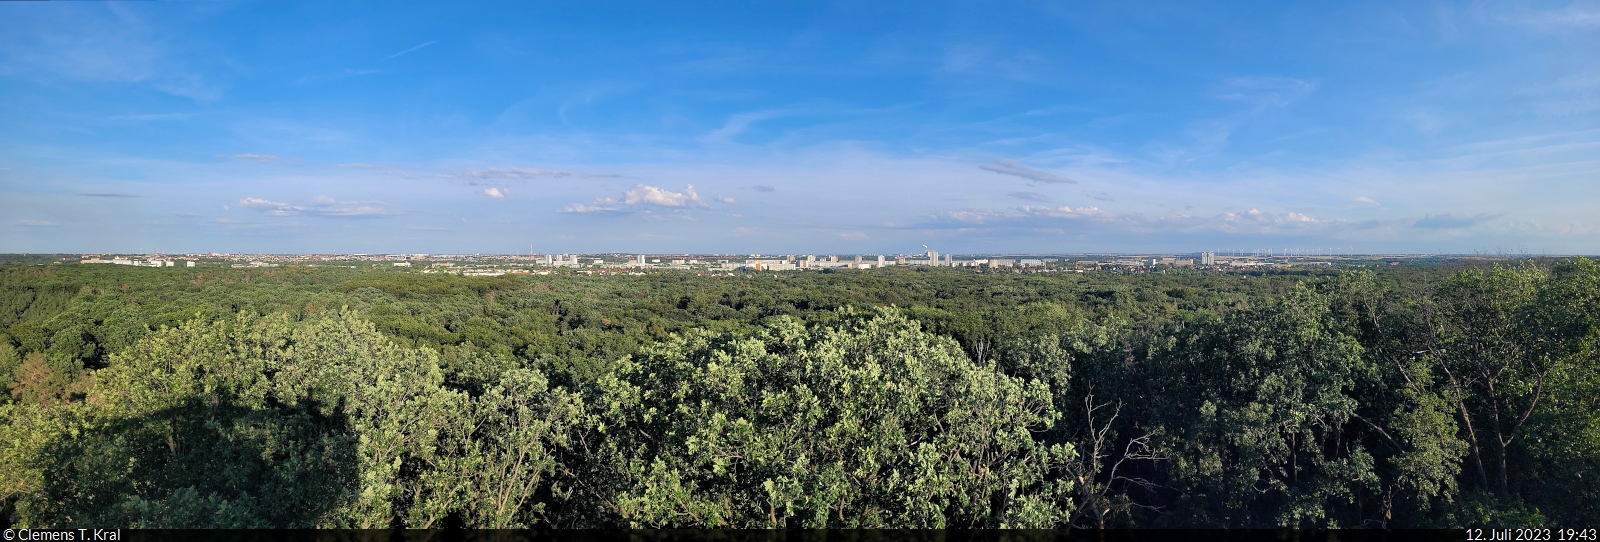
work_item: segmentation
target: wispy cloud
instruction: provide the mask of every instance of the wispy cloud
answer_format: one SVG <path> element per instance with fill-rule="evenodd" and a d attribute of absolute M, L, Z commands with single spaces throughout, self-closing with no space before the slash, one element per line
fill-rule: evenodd
<path fill-rule="evenodd" d="M 375 164 L 359 163 L 345 163 L 341 164 L 338 164 L 334 167 L 346 169 L 373 169 L 383 167 Z"/>
<path fill-rule="evenodd" d="M 325 196 L 318 196 L 309 202 L 301 204 L 292 204 L 253 197 L 242 198 L 238 202 L 241 207 L 267 213 L 272 216 L 285 216 L 304 215 L 334 218 L 371 218 L 391 216 L 399 213 L 383 207 L 385 202 L 374 200 L 341 201 Z"/>
<path fill-rule="evenodd" d="M 1360 196 L 1352 199 L 1351 201 L 1361 204 L 1371 206 L 1380 206 L 1382 204 L 1368 197 L 1364 196 Z"/>
<path fill-rule="evenodd" d="M 979 166 L 981 169 L 997 173 L 1016 176 L 1036 181 L 1050 183 L 1063 183 L 1076 184 L 1075 180 L 1070 179 L 1047 172 L 1029 168 L 1014 160 L 1000 159 L 996 163 Z"/>
<path fill-rule="evenodd" d="M 776 189 L 772 187 L 763 185 L 756 185 L 751 187 L 754 191 L 767 193 L 774 192 Z"/>
<path fill-rule="evenodd" d="M 1268 76 L 1253 76 L 1249 77 L 1234 77 L 1225 79 L 1212 88 L 1212 96 L 1218 99 L 1244 102 L 1254 105 L 1257 110 L 1273 107 L 1283 107 L 1301 99 L 1316 89 L 1316 83 L 1288 77 Z"/>
<path fill-rule="evenodd" d="M 1543 30 L 1562 30 L 1600 27 L 1600 6 L 1590 2 L 1574 2 L 1562 8 L 1545 10 L 1529 10 L 1520 4 L 1510 4 L 1516 11 L 1499 13 L 1494 16 L 1504 22 L 1528 26 Z"/>
<path fill-rule="evenodd" d="M 435 175 L 439 178 L 464 179 L 529 179 L 541 177 L 565 177 L 574 175 L 570 172 L 564 171 L 544 170 L 525 168 L 487 168 L 467 170 L 455 173 L 445 173 Z"/>
<path fill-rule="evenodd" d="M 1354 223 L 1341 220 L 1322 220 L 1297 212 L 1270 213 L 1252 209 L 1239 213 L 1229 212 L 1208 216 L 1175 215 L 1167 216 L 1153 216 L 1135 213 L 1114 214 L 1093 206 L 1023 206 L 1012 210 L 994 211 L 948 211 L 934 214 L 931 221 L 915 228 L 1026 230 L 1039 229 L 1089 231 L 1105 233 L 1239 233 L 1256 234 L 1297 231 L 1325 232 L 1329 227 L 1355 227 Z"/>
<path fill-rule="evenodd" d="M 246 230 L 283 230 L 301 227 L 303 224 L 298 221 L 251 221 L 241 220 L 225 217 L 215 218 L 215 222 L 230 228 Z"/>
<path fill-rule="evenodd" d="M 1008 196 L 1029 201 L 1042 202 L 1046 202 L 1051 201 L 1049 197 L 1041 193 L 1035 192 L 1014 192 L 1007 194 Z"/>
<path fill-rule="evenodd" d="M 296 84 L 344 79 L 369 75 L 382 74 L 387 72 L 382 70 L 372 69 L 359 69 L 345 68 L 337 72 L 318 75 L 310 75 L 302 77 L 296 80 Z"/>
<path fill-rule="evenodd" d="M 194 116 L 193 114 L 185 113 L 166 113 L 164 114 L 139 114 L 117 115 L 107 117 L 108 120 L 129 121 L 150 121 L 186 119 Z"/>
<path fill-rule="evenodd" d="M 1097 207 L 1091 206 L 1082 206 L 1075 208 L 1069 206 L 1051 207 L 1024 206 L 1017 209 L 1027 215 L 1058 218 L 1069 218 L 1082 219 L 1086 218 L 1099 219 L 1110 219 L 1112 215 L 1101 210 Z"/>
<path fill-rule="evenodd" d="M 607 200 L 599 200 L 594 204 L 590 205 L 578 204 L 571 204 L 563 208 L 561 212 L 566 213 L 575 213 L 579 214 L 588 213 L 620 213 L 622 211 L 614 200 L 605 199 Z"/>
<path fill-rule="evenodd" d="M 785 113 L 785 111 L 762 111 L 764 112 L 748 113 L 734 115 L 727 120 L 723 126 L 701 137 L 700 141 L 704 143 L 728 143 L 735 137 L 746 131 L 751 124 L 763 120 L 770 119 Z"/>
<path fill-rule="evenodd" d="M 1424 229 L 1459 229 L 1468 228 L 1502 216 L 1498 214 L 1479 214 L 1468 216 L 1462 216 L 1446 213 L 1437 215 L 1429 214 L 1413 223 L 1413 227 Z"/>
<path fill-rule="evenodd" d="M 59 225 L 58 223 L 51 221 L 31 219 L 23 219 L 18 221 L 18 223 L 24 226 L 35 227 L 51 227 Z"/>
<path fill-rule="evenodd" d="M 260 163 L 283 162 L 288 161 L 284 158 L 276 155 L 254 154 L 236 154 L 231 158 L 243 160 L 252 160 Z"/>
<path fill-rule="evenodd" d="M 1429 111 L 1417 111 L 1405 116 L 1416 126 L 1418 132 L 1431 137 L 1437 137 L 1451 121 L 1443 115 Z"/>
<path fill-rule="evenodd" d="M 133 194 L 114 192 L 93 191 L 91 192 L 80 192 L 76 194 L 80 196 L 91 197 L 114 198 L 137 198 L 141 196 Z"/>
<path fill-rule="evenodd" d="M 32 75 L 49 80 L 67 79 L 118 84 L 143 85 L 168 94 L 199 100 L 211 100 L 220 97 L 223 88 L 174 54 L 174 49 L 182 49 L 183 38 L 146 22 L 129 11 L 118 9 L 100 10 L 75 9 L 13 11 L 0 21 L 0 70 L 12 74 Z"/>
<path fill-rule="evenodd" d="M 438 40 L 432 40 L 398 52 L 382 57 L 382 60 L 392 59 L 421 49 L 432 45 L 438 43 Z"/>

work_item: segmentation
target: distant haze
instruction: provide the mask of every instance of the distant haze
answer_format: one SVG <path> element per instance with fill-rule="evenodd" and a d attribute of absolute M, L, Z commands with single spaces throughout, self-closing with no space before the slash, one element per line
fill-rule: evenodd
<path fill-rule="evenodd" d="M 1238 4 L 1225 2 L 726 4 L 228 2 L 224 3 L 4 3 L 0 7 L 0 252 L 178 252 L 633 253 L 910 253 L 926 245 L 947 253 L 1193 252 L 1291 248 L 1362 252 L 1600 253 L 1600 5 L 1591 2 Z"/>

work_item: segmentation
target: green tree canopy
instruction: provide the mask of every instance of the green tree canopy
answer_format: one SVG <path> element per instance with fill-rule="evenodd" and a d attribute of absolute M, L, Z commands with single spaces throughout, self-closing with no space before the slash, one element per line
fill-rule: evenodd
<path fill-rule="evenodd" d="M 781 316 L 750 335 L 690 333 L 650 349 L 602 382 L 598 428 L 607 438 L 596 452 L 610 459 L 603 474 L 616 483 L 614 502 L 620 519 L 635 526 L 786 527 L 1048 527 L 1062 523 L 1070 511 L 1071 482 L 1052 476 L 1060 464 L 1074 456 L 1070 445 L 1047 445 L 1035 437 L 1056 419 L 1048 388 L 1041 382 L 1010 377 L 968 359 L 953 341 L 924 332 L 897 311 L 885 309 L 869 313 L 845 311 L 837 325 L 812 326 Z"/>

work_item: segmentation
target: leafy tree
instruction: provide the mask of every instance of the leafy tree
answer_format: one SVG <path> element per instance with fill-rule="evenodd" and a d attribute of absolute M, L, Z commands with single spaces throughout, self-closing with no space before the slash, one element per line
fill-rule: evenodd
<path fill-rule="evenodd" d="M 541 373 L 524 369 L 512 369 L 475 401 L 456 407 L 467 413 L 464 418 L 436 426 L 440 432 L 440 450 L 430 460 L 417 488 L 419 496 L 409 510 L 408 525 L 427 529 L 454 515 L 463 526 L 500 529 L 552 523 L 543 499 L 559 471 L 559 449 L 570 447 L 584 417 L 584 403 L 577 394 L 550 387 Z"/>
<path fill-rule="evenodd" d="M 505 527 L 538 523 L 543 505 L 533 498 L 546 491 L 556 464 L 550 447 L 562 445 L 584 409 L 575 394 L 548 388 L 540 373 L 520 368 L 498 376 L 480 398 L 445 386 L 435 353 L 398 346 L 350 311 L 297 321 L 284 314 L 262 317 L 242 313 L 233 320 L 197 321 L 148 336 L 97 373 L 88 401 L 50 409 L 33 402 L 7 406 L 4 492 L 20 524 L 166 527 L 433 526 L 448 518 L 469 526 Z"/>
<path fill-rule="evenodd" d="M 1284 296 L 1225 318 L 1191 324 L 1151 359 L 1151 387 L 1144 391 L 1151 404 L 1150 431 L 1161 454 L 1171 459 L 1172 483 L 1180 493 L 1168 522 L 1183 525 L 1209 525 L 1239 527 L 1316 526 L 1348 526 L 1358 516 L 1344 511 L 1364 492 L 1377 485 L 1374 460 L 1350 426 L 1359 403 L 1348 392 L 1374 376 L 1374 367 L 1363 359 L 1360 343 L 1338 331 L 1321 296 L 1298 286 Z"/>
<path fill-rule="evenodd" d="M 1600 433 L 1600 264 L 1582 258 L 1553 266 L 1532 310 L 1535 339 L 1539 355 L 1549 358 L 1549 369 L 1544 376 L 1543 397 L 1524 427 L 1520 447 L 1510 455 L 1521 462 L 1522 494 L 1553 519 L 1572 524 L 1591 523 L 1600 516 Z"/>
<path fill-rule="evenodd" d="M 599 385 L 606 404 L 597 413 L 597 428 L 607 439 L 593 452 L 607 462 L 600 466 L 617 485 L 616 496 L 599 496 L 615 503 L 618 519 L 634 526 L 821 527 L 1046 527 L 1062 523 L 1070 512 L 1071 482 L 1052 475 L 1061 463 L 1074 457 L 1070 445 L 1046 445 L 1033 437 L 1057 418 L 1042 382 L 1011 378 L 968 360 L 951 341 L 927 334 L 894 310 L 871 313 L 844 312 L 838 325 L 808 327 L 789 317 L 776 318 L 752 335 L 691 333 L 650 349 Z"/>
<path fill-rule="evenodd" d="M 15 380 L 15 373 L 22 364 L 22 360 L 15 349 L 5 337 L 0 336 L 0 404 L 4 404 L 10 399 L 9 393 Z"/>

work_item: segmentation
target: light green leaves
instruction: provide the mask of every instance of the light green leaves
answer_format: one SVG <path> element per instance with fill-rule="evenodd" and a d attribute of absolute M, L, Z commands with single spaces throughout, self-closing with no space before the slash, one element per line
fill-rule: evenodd
<path fill-rule="evenodd" d="M 1053 468 L 1073 455 L 1069 446 L 1045 446 L 1032 435 L 1049 427 L 1056 417 L 1048 389 L 1039 383 L 1012 378 L 971 362 L 950 340 L 926 334 L 893 310 L 844 314 L 839 325 L 808 327 L 793 319 L 777 318 L 751 336 L 692 333 L 652 349 L 603 386 L 603 395 L 619 400 L 608 413 L 610 423 L 630 430 L 609 432 L 623 486 L 616 498 L 621 518 L 637 526 L 808 527 L 1045 527 L 1061 523 L 1070 509 L 1065 497 L 1072 484 L 1053 477 Z"/>

